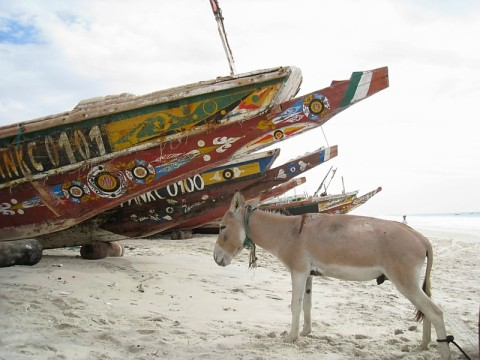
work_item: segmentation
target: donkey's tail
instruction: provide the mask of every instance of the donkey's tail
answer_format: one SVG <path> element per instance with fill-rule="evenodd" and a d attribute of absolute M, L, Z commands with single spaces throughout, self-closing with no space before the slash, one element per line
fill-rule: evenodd
<path fill-rule="evenodd" d="M 425 276 L 424 281 L 422 287 L 422 289 L 428 297 L 431 297 L 431 284 L 430 275 L 432 267 L 433 261 L 433 253 L 431 245 L 429 243 L 426 253 L 427 262 Z M 415 315 L 415 320 L 419 322 L 423 321 L 424 315 L 419 309 L 418 310 L 417 308 Z"/>

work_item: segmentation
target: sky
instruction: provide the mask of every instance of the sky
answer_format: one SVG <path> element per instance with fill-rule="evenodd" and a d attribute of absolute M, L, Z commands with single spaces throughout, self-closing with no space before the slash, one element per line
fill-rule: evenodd
<path fill-rule="evenodd" d="M 219 0 L 237 74 L 279 66 L 296 66 L 302 70 L 303 80 L 299 95 L 328 87 L 331 81 L 348 79 L 352 72 L 389 66 L 390 87 L 335 116 L 323 126 L 278 144 L 282 151 L 274 166 L 326 145 L 339 145 L 339 155 L 334 159 L 306 173 L 307 183 L 296 189 L 296 193 L 313 194 L 332 165 L 338 170 L 328 189 L 329 194 L 342 191 L 342 177 L 346 191 L 359 190 L 360 195 L 381 186 L 384 190 L 353 212 L 362 215 L 391 215 L 480 211 L 480 131 L 478 109 L 480 94 L 480 49 L 476 38 L 480 32 L 480 2 L 476 0 L 449 1 L 437 0 L 296 0 Z M 134 1 L 118 0 L 1 0 L 0 5 L 0 126 L 70 110 L 81 100 L 111 94 L 132 93 L 137 95 L 226 75 L 230 72 L 209 0 L 178 0 L 174 1 L 138 0 Z"/>

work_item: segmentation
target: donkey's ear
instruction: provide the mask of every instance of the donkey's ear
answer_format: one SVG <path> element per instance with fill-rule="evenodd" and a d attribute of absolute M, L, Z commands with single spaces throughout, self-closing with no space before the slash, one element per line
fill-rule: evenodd
<path fill-rule="evenodd" d="M 238 191 L 236 191 L 232 199 L 230 207 L 230 211 L 235 212 L 244 207 L 245 203 L 245 201 L 243 195 Z"/>

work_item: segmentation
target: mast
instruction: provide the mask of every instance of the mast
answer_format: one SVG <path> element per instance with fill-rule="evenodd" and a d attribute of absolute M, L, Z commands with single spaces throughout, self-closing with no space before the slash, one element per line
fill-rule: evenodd
<path fill-rule="evenodd" d="M 222 13 L 217 0 L 210 0 L 210 3 L 217 22 L 218 29 L 222 42 L 229 64 L 230 70 L 230 75 L 235 75 L 235 68 L 233 56 L 232 52 L 230 48 L 225 30 L 223 22 L 223 18 Z"/>
<path fill-rule="evenodd" d="M 332 165 L 331 167 L 327 173 L 324 178 L 315 192 L 313 196 L 317 196 L 323 185 L 329 174 L 333 167 Z"/>
<path fill-rule="evenodd" d="M 332 175 L 329 182 L 327 183 L 329 184 L 324 186 L 325 190 L 325 192 L 326 192 L 331 182 L 332 181 L 334 176 L 335 176 L 337 169 L 334 169 L 332 173 Z"/>

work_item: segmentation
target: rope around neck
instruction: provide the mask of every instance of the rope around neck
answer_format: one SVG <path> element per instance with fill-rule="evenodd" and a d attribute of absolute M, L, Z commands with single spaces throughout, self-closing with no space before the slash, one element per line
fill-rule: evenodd
<path fill-rule="evenodd" d="M 246 236 L 245 239 L 243 243 L 243 247 L 248 250 L 250 250 L 249 263 L 249 268 L 255 268 L 257 267 L 257 263 L 255 262 L 259 259 L 256 257 L 256 247 L 255 243 L 251 240 L 251 235 L 249 229 L 249 222 L 251 214 L 257 209 L 249 205 L 247 205 L 245 209 L 244 218 L 244 223 Z"/>

